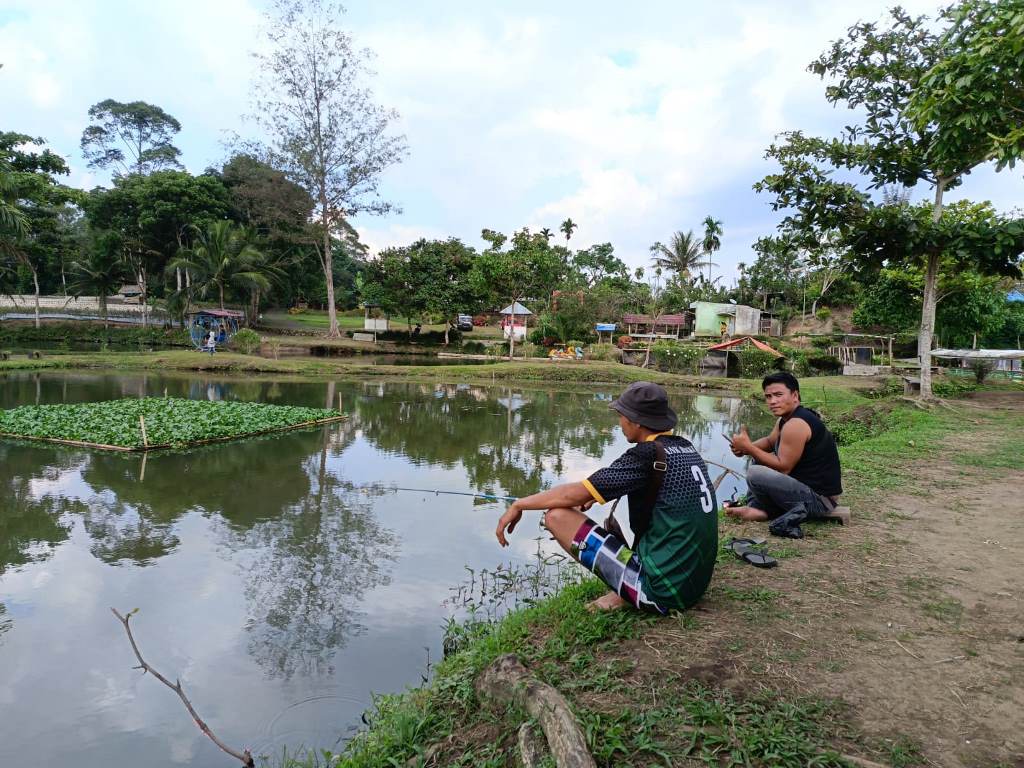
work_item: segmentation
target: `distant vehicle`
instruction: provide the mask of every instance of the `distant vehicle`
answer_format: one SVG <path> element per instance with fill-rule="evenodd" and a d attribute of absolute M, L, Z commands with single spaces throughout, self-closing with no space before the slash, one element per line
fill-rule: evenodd
<path fill-rule="evenodd" d="M 473 330 L 473 319 L 471 315 L 461 314 L 457 318 L 456 326 L 459 331 L 465 332 Z"/>

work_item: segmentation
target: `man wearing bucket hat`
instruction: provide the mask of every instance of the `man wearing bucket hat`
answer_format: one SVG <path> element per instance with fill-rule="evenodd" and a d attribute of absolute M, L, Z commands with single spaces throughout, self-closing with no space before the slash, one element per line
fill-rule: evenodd
<path fill-rule="evenodd" d="M 545 510 L 543 523 L 564 549 L 606 583 L 612 591 L 595 601 L 594 608 L 609 609 L 627 606 L 662 614 L 692 606 L 706 590 L 711 578 L 718 549 L 716 499 L 706 465 L 690 441 L 671 433 L 678 420 L 661 385 L 637 381 L 609 406 L 619 414 L 619 424 L 627 441 L 635 444 L 608 467 L 600 469 L 581 482 L 563 484 L 513 502 L 497 524 L 496 536 L 502 547 L 526 510 Z M 584 514 L 594 503 L 603 504 L 623 496 L 629 497 L 629 526 L 635 536 L 631 547 L 616 524 L 599 525 Z"/>

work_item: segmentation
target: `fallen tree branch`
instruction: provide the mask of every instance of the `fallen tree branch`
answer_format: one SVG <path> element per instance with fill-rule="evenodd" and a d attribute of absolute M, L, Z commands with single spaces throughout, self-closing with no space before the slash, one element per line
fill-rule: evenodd
<path fill-rule="evenodd" d="M 143 659 L 130 628 L 129 621 L 131 617 L 139 609 L 135 609 L 122 616 L 115 608 L 110 609 L 123 626 L 139 664 L 136 668 L 140 669 L 151 674 L 162 683 L 173 690 L 179 697 L 199 729 L 211 739 L 217 747 L 227 754 L 237 759 L 247 768 L 254 768 L 255 764 L 251 752 L 247 749 L 239 752 L 226 745 L 211 731 L 209 727 L 199 716 L 184 692 L 179 679 L 173 683 L 167 678 L 153 668 Z"/>
<path fill-rule="evenodd" d="M 525 666 L 511 653 L 500 657 L 477 677 L 475 688 L 479 697 L 505 705 L 514 703 L 520 706 L 541 725 L 551 753 L 558 768 L 596 768 L 596 764 L 587 747 L 585 737 L 565 698 L 553 687 L 532 676 Z"/>

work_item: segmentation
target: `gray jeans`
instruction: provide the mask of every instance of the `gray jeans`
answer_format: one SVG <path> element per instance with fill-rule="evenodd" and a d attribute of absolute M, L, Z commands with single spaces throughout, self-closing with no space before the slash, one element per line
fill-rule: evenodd
<path fill-rule="evenodd" d="M 821 517 L 833 509 L 835 505 L 826 497 L 820 496 L 805 484 L 785 474 L 761 465 L 754 465 L 747 470 L 748 496 L 747 505 L 765 511 L 771 519 L 789 512 L 803 512 L 810 518 Z"/>

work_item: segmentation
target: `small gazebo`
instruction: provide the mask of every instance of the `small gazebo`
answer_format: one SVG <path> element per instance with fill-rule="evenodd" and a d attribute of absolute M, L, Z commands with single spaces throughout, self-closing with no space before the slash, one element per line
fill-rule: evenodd
<path fill-rule="evenodd" d="M 501 324 L 504 336 L 508 338 L 514 334 L 517 341 L 525 340 L 528 319 L 533 313 L 519 302 L 516 301 L 500 311 L 500 313 L 503 317 Z M 522 318 L 521 322 L 516 318 Z"/>

